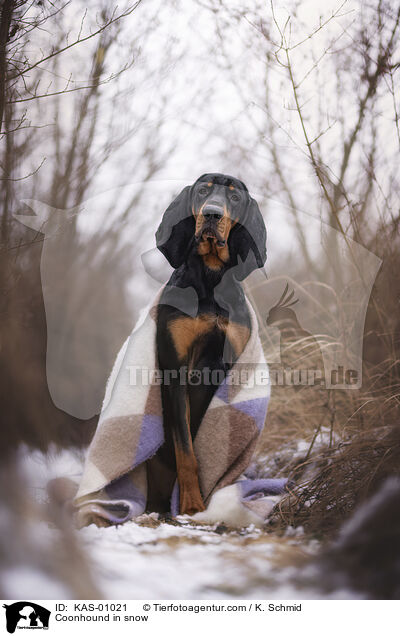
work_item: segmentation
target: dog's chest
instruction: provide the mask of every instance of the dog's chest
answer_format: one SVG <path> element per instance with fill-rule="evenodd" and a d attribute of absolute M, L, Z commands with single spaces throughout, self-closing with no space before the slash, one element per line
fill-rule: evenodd
<path fill-rule="evenodd" d="M 214 314 L 202 314 L 194 318 L 186 316 L 182 316 L 174 319 L 168 324 L 168 329 L 172 337 L 178 356 L 182 360 L 188 359 L 194 349 L 201 341 L 205 347 L 207 344 L 223 348 L 226 340 L 228 341 L 232 348 L 236 359 L 240 356 L 246 345 L 250 335 L 250 329 L 245 325 L 230 321 L 226 318 L 222 316 Z"/>

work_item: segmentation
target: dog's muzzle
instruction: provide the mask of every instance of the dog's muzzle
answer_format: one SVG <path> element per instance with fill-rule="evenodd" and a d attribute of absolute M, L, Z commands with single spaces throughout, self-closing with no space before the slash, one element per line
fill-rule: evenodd
<path fill-rule="evenodd" d="M 218 246 L 224 246 L 226 242 L 219 233 L 217 225 L 218 223 L 224 215 L 224 202 L 217 200 L 208 200 L 201 211 L 204 218 L 204 224 L 197 238 L 216 240 Z"/>

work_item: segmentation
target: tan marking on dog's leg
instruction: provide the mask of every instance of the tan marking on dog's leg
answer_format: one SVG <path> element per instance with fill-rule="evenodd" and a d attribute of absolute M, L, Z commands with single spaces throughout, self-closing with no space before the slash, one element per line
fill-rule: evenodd
<path fill-rule="evenodd" d="M 210 330 L 215 323 L 215 318 L 208 316 L 200 316 L 195 318 L 185 317 L 177 318 L 169 323 L 168 328 L 171 334 L 178 357 L 182 360 L 187 357 L 190 347 L 196 339 Z"/>
<path fill-rule="evenodd" d="M 179 440 L 174 436 L 174 443 L 176 459 L 177 475 L 179 485 L 180 499 L 180 514 L 193 514 L 197 512 L 205 510 L 205 506 L 203 500 L 200 489 L 198 475 L 198 464 L 194 453 L 190 429 L 190 409 L 188 395 L 186 395 L 186 400 L 185 421 L 187 429 L 188 445 L 187 449 L 182 448 Z"/>

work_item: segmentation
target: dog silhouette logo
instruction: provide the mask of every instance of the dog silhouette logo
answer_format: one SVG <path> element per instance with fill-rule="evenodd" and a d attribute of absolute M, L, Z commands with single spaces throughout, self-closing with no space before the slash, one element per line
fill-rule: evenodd
<path fill-rule="evenodd" d="M 49 619 L 51 612 L 47 609 L 37 604 L 30 601 L 20 601 L 9 605 L 5 604 L 3 606 L 6 611 L 6 621 L 7 631 L 10 633 L 14 633 L 16 629 L 48 629 Z"/>

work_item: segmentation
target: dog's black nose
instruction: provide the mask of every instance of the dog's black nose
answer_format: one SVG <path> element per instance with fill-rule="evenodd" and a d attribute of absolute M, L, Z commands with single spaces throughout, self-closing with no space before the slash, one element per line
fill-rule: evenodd
<path fill-rule="evenodd" d="M 224 214 L 224 212 L 223 207 L 216 203 L 212 202 L 208 202 L 204 208 L 203 210 L 203 214 L 205 218 L 209 219 L 213 218 L 216 219 L 220 219 Z"/>
<path fill-rule="evenodd" d="M 212 213 L 208 211 L 204 214 L 205 218 L 209 220 L 212 219 L 216 219 L 216 220 L 220 219 L 223 215 L 224 214 L 219 212 L 213 213 Z"/>

